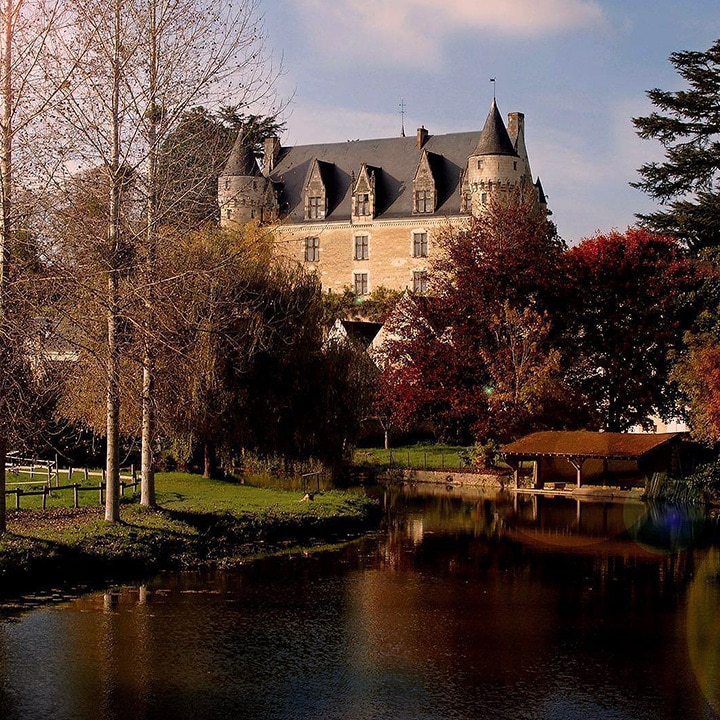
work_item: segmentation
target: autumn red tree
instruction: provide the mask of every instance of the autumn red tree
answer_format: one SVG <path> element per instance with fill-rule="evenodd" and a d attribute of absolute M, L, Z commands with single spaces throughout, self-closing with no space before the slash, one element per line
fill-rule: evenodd
<path fill-rule="evenodd" d="M 670 377 L 673 363 L 682 346 L 684 332 L 689 328 L 695 316 L 692 299 L 696 281 L 694 266 L 684 256 L 675 240 L 640 229 L 628 229 L 625 233 L 613 232 L 585 240 L 568 251 L 564 260 L 570 291 L 566 312 L 562 314 L 565 325 L 564 351 L 568 362 L 568 382 L 583 399 L 592 416 L 594 427 L 614 431 L 624 431 L 636 425 L 646 425 L 651 414 L 667 417 L 677 413 L 678 392 Z"/>
<path fill-rule="evenodd" d="M 429 294 L 425 297 L 409 296 L 400 303 L 390 321 L 389 334 L 382 356 L 384 368 L 378 387 L 378 409 L 390 417 L 396 426 L 403 427 L 431 419 L 440 438 L 465 442 L 477 438 L 506 438 L 534 428 L 547 414 L 548 408 L 564 398 L 558 354 L 553 350 L 555 335 L 551 317 L 560 299 L 557 280 L 564 246 L 552 224 L 519 197 L 509 202 L 495 202 L 464 231 L 448 229 L 440 239 L 441 251 L 432 266 Z M 562 412 L 557 413 L 553 422 L 561 422 Z"/>

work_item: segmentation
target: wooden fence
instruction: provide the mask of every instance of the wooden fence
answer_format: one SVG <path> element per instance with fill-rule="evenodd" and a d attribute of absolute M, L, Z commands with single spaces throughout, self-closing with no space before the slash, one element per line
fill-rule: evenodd
<path fill-rule="evenodd" d="M 100 505 L 104 504 L 107 485 L 105 470 L 91 471 L 87 468 L 59 468 L 57 461 L 48 461 L 19 457 L 9 453 L 6 463 L 6 496 L 15 496 L 15 509 L 21 509 L 21 497 L 42 496 L 42 508 L 46 510 L 48 497 L 64 490 L 73 490 L 73 505 L 76 509 L 80 505 L 79 493 L 90 492 L 97 493 Z M 136 492 L 140 481 L 133 465 L 128 468 L 121 468 L 119 488 L 121 495 L 125 495 L 126 490 L 130 488 Z M 84 482 L 73 482 L 73 476 L 81 472 Z M 22 476 L 31 478 L 28 480 L 12 480 L 12 476 Z M 93 478 L 100 478 L 98 484 L 91 484 Z M 27 486 L 40 489 L 23 489 Z M 61 484 L 63 477 L 66 482 Z"/>

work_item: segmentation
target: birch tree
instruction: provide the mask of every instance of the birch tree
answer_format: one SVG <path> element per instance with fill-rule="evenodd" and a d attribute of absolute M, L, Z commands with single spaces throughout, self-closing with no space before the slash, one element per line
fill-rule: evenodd
<path fill-rule="evenodd" d="M 105 344 L 107 475 L 106 520 L 119 520 L 119 461 L 118 450 L 121 350 L 118 340 L 118 324 L 130 325 L 142 340 L 140 364 L 142 368 L 142 504 L 154 505 L 154 489 L 152 445 L 155 434 L 154 371 L 159 338 L 156 293 L 163 280 L 156 266 L 158 232 L 172 208 L 161 203 L 162 187 L 157 170 L 163 143 L 191 105 L 202 102 L 209 104 L 258 102 L 271 97 L 273 68 L 265 62 L 262 28 L 258 17 L 256 0 L 246 0 L 230 6 L 210 0 L 115 0 L 109 4 L 93 0 L 72 5 L 76 26 L 73 35 L 65 42 L 64 55 L 73 58 L 77 68 L 62 107 L 64 121 L 76 144 L 76 161 L 82 167 L 101 167 L 109 195 L 105 237 L 97 239 L 105 249 L 104 261 L 89 274 L 105 273 L 107 288 L 102 303 L 106 317 Z M 131 228 L 120 221 L 124 190 L 130 177 L 141 184 L 146 199 L 144 221 Z M 121 280 L 131 274 L 135 276 L 136 298 L 123 299 L 120 292 Z M 143 313 L 134 312 L 135 300 L 142 300 Z M 125 252 L 130 245 L 136 252 Z"/>
<path fill-rule="evenodd" d="M 32 390 L 23 380 L 24 352 L 18 338 L 20 314 L 11 294 L 19 279 L 13 276 L 11 260 L 14 248 L 19 238 L 18 230 L 28 210 L 15 202 L 15 177 L 22 174 L 28 184 L 38 190 L 41 183 L 32 181 L 38 177 L 28 161 L 43 158 L 45 146 L 36 121 L 46 119 L 59 95 L 62 83 L 62 72 L 55 72 L 55 79 L 61 83 L 53 83 L 43 73 L 43 63 L 51 33 L 60 30 L 63 17 L 59 3 L 38 1 L 30 3 L 19 0 L 3 0 L 0 9 L 1 34 L 0 39 L 0 342 L 3 346 L 3 357 L 0 366 L 0 391 L 2 398 L 0 409 L 0 533 L 6 529 L 5 502 L 5 465 L 11 433 L 18 424 L 17 412 Z"/>
<path fill-rule="evenodd" d="M 142 32 L 141 46 L 144 56 L 140 66 L 143 70 L 138 86 L 138 106 L 143 109 L 141 130 L 146 148 L 144 180 L 147 200 L 144 257 L 144 315 L 142 329 L 144 348 L 142 362 L 143 379 L 142 402 L 142 473 L 141 504 L 151 507 L 155 502 L 152 447 L 156 430 L 154 393 L 157 338 L 157 316 L 155 310 L 155 286 L 161 279 L 156 271 L 158 228 L 169 221 L 175 208 L 163 199 L 163 188 L 158 171 L 162 150 L 190 107 L 200 102 L 215 104 L 231 102 L 244 106 L 272 99 L 274 75 L 272 67 L 265 59 L 264 34 L 259 18 L 257 0 L 246 0 L 228 9 L 211 0 L 147 0 L 146 11 L 134 19 Z M 133 6 L 136 11 L 143 6 Z"/>

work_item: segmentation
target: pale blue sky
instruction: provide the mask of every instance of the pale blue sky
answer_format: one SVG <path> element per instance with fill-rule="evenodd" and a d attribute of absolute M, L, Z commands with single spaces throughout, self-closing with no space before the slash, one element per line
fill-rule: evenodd
<path fill-rule="evenodd" d="M 512 111 L 525 112 L 527 145 L 534 176 L 540 175 L 561 236 L 569 243 L 611 228 L 624 229 L 634 222 L 634 213 L 650 210 L 653 202 L 628 185 L 642 162 L 661 156 L 654 142 L 637 139 L 630 118 L 652 111 L 644 92 L 650 88 L 677 89 L 682 86 L 667 58 L 673 50 L 706 50 L 720 35 L 720 1 L 711 0 L 522 0 L 261 0 L 272 55 L 284 57 L 285 72 L 279 89 L 286 97 L 293 93 L 283 145 L 395 136 L 400 133 L 399 99 L 403 97 L 406 107 L 405 126 L 409 135 L 422 123 L 432 134 L 481 129 L 492 98 L 491 76 L 497 79 L 497 102 L 503 116 Z"/>

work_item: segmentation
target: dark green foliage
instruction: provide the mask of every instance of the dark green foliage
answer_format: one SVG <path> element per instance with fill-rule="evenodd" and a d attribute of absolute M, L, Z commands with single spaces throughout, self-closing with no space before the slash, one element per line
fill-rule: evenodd
<path fill-rule="evenodd" d="M 185 112 L 176 129 L 164 142 L 160 150 L 159 187 L 163 189 L 159 201 L 161 222 L 185 228 L 197 228 L 207 223 L 216 223 L 219 219 L 219 209 L 217 199 L 217 187 L 218 177 L 226 162 L 239 131 L 253 148 L 257 156 L 261 158 L 264 138 L 279 135 L 284 128 L 284 123 L 280 122 L 276 115 L 269 116 L 247 115 L 240 113 L 238 107 L 226 107 L 214 114 L 203 107 L 197 107 Z"/>
<path fill-rule="evenodd" d="M 647 93 L 657 110 L 648 116 L 633 118 L 639 137 L 658 140 L 665 148 L 665 161 L 645 163 L 639 170 L 643 180 L 632 184 L 663 204 L 664 208 L 656 212 L 638 216 L 647 227 L 657 232 L 674 235 L 694 251 L 720 242 L 720 123 L 720 39 L 704 52 L 690 51 L 673 53 L 669 59 L 688 87 L 677 91 L 664 91 L 656 88 Z"/>
<path fill-rule="evenodd" d="M 374 289 L 368 296 L 360 297 L 350 288 L 345 288 L 342 293 L 329 292 L 323 295 L 323 306 L 326 326 L 331 327 L 337 319 L 362 319 L 372 322 L 384 322 L 392 312 L 402 294 L 398 291 L 381 286 Z"/>

